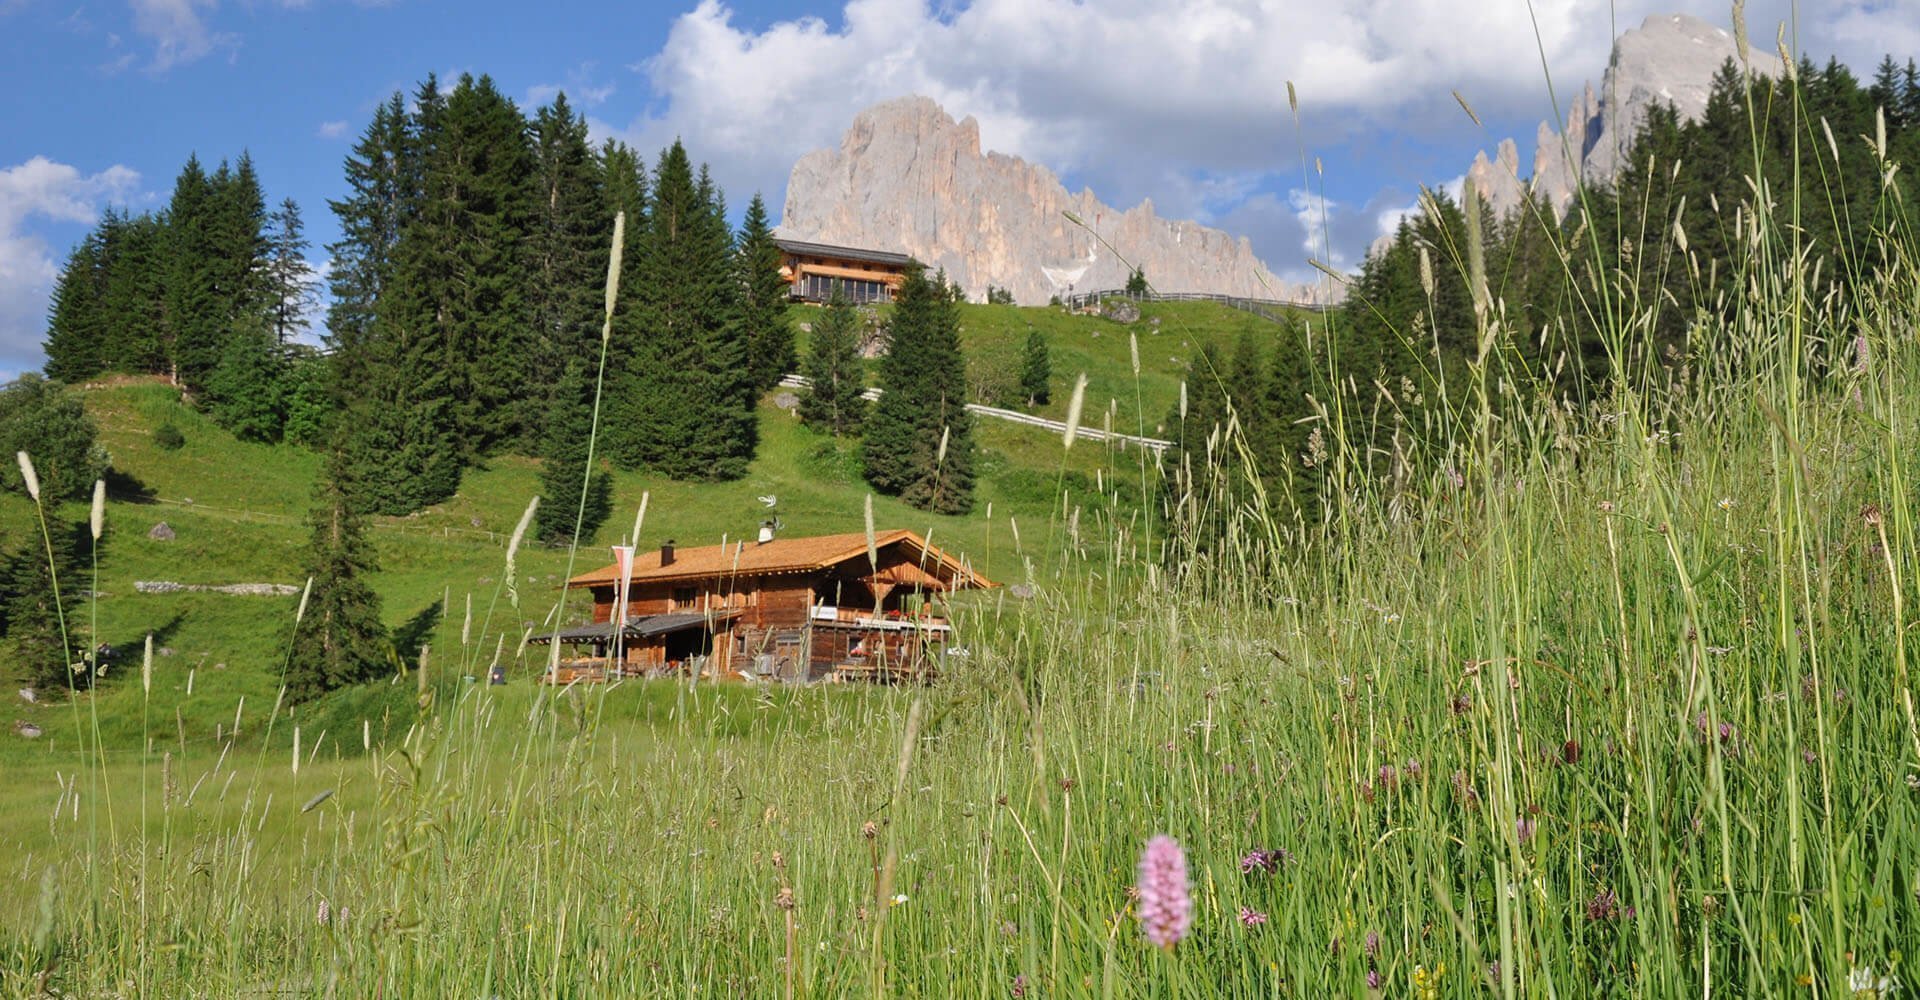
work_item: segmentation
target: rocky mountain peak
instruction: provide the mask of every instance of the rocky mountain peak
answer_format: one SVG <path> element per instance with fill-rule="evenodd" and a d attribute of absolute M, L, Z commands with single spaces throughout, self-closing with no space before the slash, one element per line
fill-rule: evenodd
<path fill-rule="evenodd" d="M 1660 14 L 1647 17 L 1641 24 L 1618 37 L 1598 91 L 1591 83 L 1571 102 L 1564 127 L 1557 132 L 1549 122 L 1539 124 L 1530 176 L 1520 174 L 1518 149 L 1511 139 L 1502 141 L 1492 158 L 1480 152 L 1466 176 L 1498 214 L 1512 210 L 1528 190 L 1545 197 L 1559 214 L 1567 210 L 1580 178 L 1590 183 L 1611 183 L 1633 138 L 1652 107 L 1660 103 L 1672 104 L 1683 121 L 1697 120 L 1704 111 L 1715 75 L 1726 60 L 1741 61 L 1733 33 L 1689 14 Z M 1772 76 L 1781 72 L 1779 58 L 1756 47 L 1749 49 L 1747 66 L 1756 74 Z"/>
<path fill-rule="evenodd" d="M 837 149 L 816 150 L 800 158 L 791 171 L 780 230 L 788 238 L 905 252 L 932 267 L 941 268 L 973 298 L 983 299 L 989 285 L 1009 290 L 1019 304 L 1043 304 L 1056 294 L 1123 287 L 1130 262 L 1143 268 L 1156 287 L 1168 292 L 1201 292 L 1298 301 L 1320 301 L 1324 289 L 1281 281 L 1255 256 L 1247 240 L 1191 222 L 1159 218 L 1149 200 L 1123 211 L 1102 203 L 1088 190 L 1070 193 L 1051 170 L 1012 155 L 982 151 L 979 124 L 971 117 L 956 120 L 929 97 L 911 96 L 884 101 L 857 114 Z"/>

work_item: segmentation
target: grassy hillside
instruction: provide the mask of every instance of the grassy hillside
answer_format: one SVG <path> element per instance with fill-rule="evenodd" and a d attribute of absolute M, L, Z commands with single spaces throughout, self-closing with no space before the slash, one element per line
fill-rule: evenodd
<path fill-rule="evenodd" d="M 297 597 L 136 593 L 136 580 L 211 585 L 254 582 L 300 585 L 307 537 L 304 520 L 321 460 L 309 450 L 238 442 L 157 381 L 127 379 L 86 390 L 86 399 L 114 465 L 113 494 L 98 571 L 97 599 L 77 610 L 76 629 L 127 654 L 103 682 L 97 706 L 106 743 L 125 750 L 141 746 L 141 711 L 131 683 L 142 638 L 151 631 L 160 650 L 151 717 L 175 719 L 191 740 L 211 748 L 244 704 L 260 711 L 274 700 Z M 524 627 L 550 619 L 569 560 L 566 551 L 529 544 L 519 557 L 519 608 L 508 605 L 502 579 L 505 539 L 537 488 L 537 462 L 508 455 L 467 473 L 457 497 L 413 516 L 373 521 L 381 568 L 373 580 L 392 628 L 425 629 L 433 670 L 457 677 L 477 670 L 459 655 L 461 633 L 507 636 L 510 655 Z M 643 491 L 652 495 L 641 546 L 671 538 L 690 546 L 751 536 L 765 510 L 756 497 L 775 494 L 788 533 L 860 531 L 867 489 L 859 474 L 856 442 L 816 435 L 769 399 L 761 408 L 762 447 L 748 477 L 733 483 L 683 484 L 625 472 L 615 474 L 615 514 L 575 556 L 575 573 L 605 562 L 605 547 L 629 531 Z M 1213 304 L 1147 305 L 1144 319 L 1131 327 L 1055 309 L 969 306 L 962 313 L 970 359 L 1016 359 L 1030 324 L 1049 335 L 1059 393 L 1043 412 L 1062 419 L 1070 380 L 1082 370 L 1090 377 L 1086 422 L 1096 426 L 1109 401 L 1118 401 L 1117 429 L 1137 432 L 1135 388 L 1150 432 L 1173 404 L 1186 358 L 1197 341 L 1272 330 L 1272 324 Z M 992 579 L 1021 578 L 1027 557 L 1044 566 L 1063 484 L 1073 504 L 1087 503 L 1098 482 L 1133 508 L 1142 496 L 1141 454 L 1083 442 L 1068 454 L 1053 433 L 984 419 L 977 423 L 979 487 L 975 512 L 958 518 L 926 514 L 882 497 L 874 501 L 877 525 L 911 527 L 968 556 Z M 0 759 L 54 758 L 72 741 L 72 726 L 53 724 L 58 707 L 21 705 L 17 713 L 47 730 L 38 743 L 0 738 Z M 25 498 L 0 494 L 0 527 L 9 539 L 37 534 Z M 156 445 L 153 431 L 166 423 L 183 431 L 186 446 L 169 452 Z M 1133 379 L 1127 333 L 1141 335 L 1141 376 Z M 148 530 L 164 520 L 177 534 L 170 542 L 149 539 Z M 0 681 L 9 692 L 20 685 L 7 664 L 0 664 Z M 86 510 L 73 504 L 57 516 L 79 524 Z"/>

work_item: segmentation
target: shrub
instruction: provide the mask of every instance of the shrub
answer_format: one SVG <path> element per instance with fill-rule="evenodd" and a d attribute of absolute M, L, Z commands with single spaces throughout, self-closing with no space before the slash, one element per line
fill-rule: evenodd
<path fill-rule="evenodd" d="M 31 455 L 45 500 L 77 499 L 88 495 L 94 481 L 104 475 L 109 460 L 97 443 L 97 431 L 79 396 L 58 383 L 30 373 L 0 389 L 0 457 L 0 487 L 25 494 L 25 484 L 12 456 L 21 450 Z"/>
<path fill-rule="evenodd" d="M 155 429 L 152 436 L 155 444 L 163 450 L 168 451 L 177 451 L 185 445 L 186 440 L 183 434 L 176 426 L 169 422 L 161 425 Z"/>

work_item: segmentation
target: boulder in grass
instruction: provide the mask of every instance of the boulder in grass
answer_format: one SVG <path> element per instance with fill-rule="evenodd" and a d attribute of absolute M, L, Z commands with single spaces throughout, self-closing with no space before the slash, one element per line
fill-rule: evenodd
<path fill-rule="evenodd" d="M 1130 324 L 1139 320 L 1141 315 L 1138 305 L 1129 299 L 1119 298 L 1107 298 L 1101 302 L 1101 316 L 1120 324 Z"/>
<path fill-rule="evenodd" d="M 147 534 L 150 539 L 158 541 L 170 541 L 176 538 L 175 530 L 164 520 L 155 524 Z"/>
<path fill-rule="evenodd" d="M 23 739 L 38 739 L 42 734 L 41 727 L 33 723 L 23 720 L 16 720 L 13 727 L 14 732 Z"/>

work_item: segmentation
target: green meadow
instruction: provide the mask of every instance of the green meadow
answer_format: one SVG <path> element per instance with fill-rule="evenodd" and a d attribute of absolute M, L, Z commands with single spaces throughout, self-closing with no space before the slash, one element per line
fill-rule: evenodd
<path fill-rule="evenodd" d="M 134 580 L 297 582 L 313 456 L 231 442 L 153 383 L 90 392 L 121 482 L 87 604 L 68 610 L 79 635 L 134 651 L 150 630 L 172 655 L 119 660 L 94 691 L 28 708 L 45 733 L 0 751 L 0 984 L 16 995 L 1203 997 L 1883 996 L 1910 979 L 1920 920 L 1920 743 L 1910 670 L 1916 541 L 1913 507 L 1920 282 L 1906 233 L 1880 232 L 1881 264 L 1856 276 L 1852 309 L 1814 308 L 1789 223 L 1762 216 L 1745 251 L 1754 279 L 1725 319 L 1699 318 L 1724 380 L 1655 393 L 1623 380 L 1592 404 L 1503 405 L 1525 373 L 1475 365 L 1443 432 L 1446 458 L 1379 481 L 1333 417 L 1322 516 L 1293 519 L 1221 461 L 1165 485 L 1139 453 L 981 421 L 981 489 L 974 514 L 936 518 L 876 499 L 874 522 L 926 531 L 1004 585 L 958 603 L 965 665 L 926 688 L 781 687 L 660 681 L 555 690 L 533 684 L 518 638 L 553 611 L 566 567 L 593 567 L 648 493 L 641 544 L 739 537 L 773 492 L 791 533 L 861 530 L 865 498 L 850 445 L 813 436 L 768 398 L 760 458 L 742 482 L 688 487 L 620 475 L 614 520 L 576 551 L 523 549 L 508 580 L 504 538 L 534 490 L 532 464 L 507 457 L 470 476 L 453 502 L 375 527 L 388 623 L 416 622 L 431 651 L 382 682 L 290 709 L 275 697 L 298 598 L 134 594 Z M 964 313 L 973 356 L 1018 351 L 1029 322 L 1049 332 L 1057 376 L 1090 376 L 1082 423 L 1152 434 L 1178 403 L 1181 362 L 1199 339 L 1235 337 L 1246 318 L 1210 305 L 1150 306 L 1141 325 L 992 306 Z M 1191 931 L 1167 949 L 1142 938 L 1135 866 L 1147 838 L 1166 833 L 1185 849 Z M 1590 317 L 1615 356 L 1651 332 L 1616 290 L 1596 287 Z M 1474 315 L 1482 343 L 1520 335 L 1489 300 Z M 0 510 L 8 532 L 37 530 L 38 510 L 11 496 Z M 515 667 L 503 688 L 469 682 L 498 654 Z M 159 422 L 180 426 L 188 446 L 168 454 L 150 444 Z M 1809 360 L 1843 343 L 1858 362 L 1820 367 Z M 176 540 L 145 537 L 164 518 Z M 1158 516 L 1162 488 L 1181 514 Z"/>

